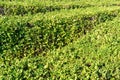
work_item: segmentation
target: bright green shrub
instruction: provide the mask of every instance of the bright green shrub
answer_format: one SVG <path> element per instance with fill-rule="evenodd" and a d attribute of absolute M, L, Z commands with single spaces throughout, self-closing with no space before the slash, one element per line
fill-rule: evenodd
<path fill-rule="evenodd" d="M 78 38 L 83 34 L 86 34 L 86 31 L 90 29 L 97 24 L 104 22 L 107 20 L 111 20 L 115 17 L 116 17 L 119 11 L 119 9 L 107 11 L 101 11 L 101 9 L 100 7 L 97 13 L 97 11 L 95 12 L 83 14 L 75 14 L 81 10 L 75 10 L 77 11 L 69 14 L 70 13 L 68 13 L 61 17 L 59 14 L 54 17 L 53 18 L 51 13 L 51 16 L 49 13 L 45 15 L 40 14 L 33 16 L 35 17 L 30 16 L 24 17 L 3 17 L 1 21 L 1 33 L 0 31 L 1 39 L 0 37 L 1 43 L 1 52 L 5 54 L 7 53 L 12 54 L 13 57 L 22 57 L 28 55 L 29 53 L 32 55 L 37 55 L 45 51 L 51 50 L 53 49 L 60 48 L 72 42 Z M 37 15 L 37 19 L 36 17 Z M 50 16 L 52 17 L 49 17 Z"/>
<path fill-rule="evenodd" d="M 120 77 L 120 60 L 119 56 L 120 50 L 120 30 L 119 25 L 120 27 L 120 20 L 118 16 L 117 18 L 112 21 L 108 21 L 97 26 L 92 30 L 80 39 L 78 39 L 72 43 L 67 46 L 66 46 L 61 49 L 54 50 L 46 53 L 45 55 L 41 54 L 39 56 L 33 57 L 29 56 L 19 59 L 1 55 L 0 58 L 0 79 L 23 79 L 34 80 L 39 79 L 44 80 L 51 80 L 49 79 L 56 80 L 61 80 L 66 79 L 64 80 L 71 79 L 75 80 L 84 79 L 88 80 L 90 79 L 94 80 L 99 79 L 103 79 L 108 80 L 113 79 L 118 80 Z"/>
<path fill-rule="evenodd" d="M 49 0 L 51 1 L 48 1 L 44 0 L 46 1 L 32 0 L 17 1 L 19 0 L 15 1 L 0 1 L 0 8 L 3 8 L 4 9 L 4 13 L 7 15 L 20 15 L 29 14 L 33 14 L 41 12 L 41 13 L 45 13 L 58 10 L 66 9 L 70 9 L 83 8 L 99 6 L 119 6 L 119 3 L 120 1 L 114 0 L 115 1 L 111 0 L 107 0 L 100 2 L 102 1 L 95 1 L 97 0 L 93 1 L 94 0 L 90 1 L 92 0 L 83 1 L 85 0 L 75 1 L 77 0 L 73 1 L 68 1 L 70 0 L 66 1 L 60 1 L 62 0 L 58 1 L 54 1 L 54 0 L 53 1 Z"/>
<path fill-rule="evenodd" d="M 103 1 L 99 0 L 86 0 L 88 1 L 82 0 L 69 0 L 48 0 L 42 1 L 40 3 L 34 2 L 38 0 L 10 0 L 2 0 L 0 3 L 0 14 L 4 7 L 6 15 L 0 15 L 0 80 L 83 80 L 120 80 L 120 54 L 119 56 L 120 50 L 120 27 L 119 10 L 120 12 L 119 5 L 119 0 L 107 0 Z M 90 7 L 92 4 L 95 7 Z M 113 6 L 111 7 L 105 7 L 106 6 Z M 84 7 L 83 9 L 78 7 Z M 64 10 L 68 8 L 70 10 Z M 48 12 L 52 10 L 54 12 Z M 39 12 L 43 13 L 35 14 Z M 73 9 L 75 8 L 79 8 L 80 9 Z M 99 7 L 103 5 L 104 7 Z M 84 4 L 81 6 L 79 5 Z M 89 8 L 84 8 L 87 7 Z"/>
<path fill-rule="evenodd" d="M 67 2 L 69 3 L 63 2 L 57 2 L 45 1 L 39 2 L 41 1 L 29 2 L 29 5 L 28 2 L 19 2 L 21 1 L 15 2 L 17 1 L 10 2 L 6 1 L 8 2 L 4 1 L 1 1 L 0 6 L 0 7 L 4 9 L 4 13 L 7 15 L 11 15 L 10 14 L 14 15 L 18 15 L 31 14 L 40 13 L 38 12 L 44 13 L 58 10 L 65 9 L 69 9 L 82 8 L 91 6 L 93 5 L 87 4 L 82 5 L 84 4 L 79 2 L 80 1 Z"/>

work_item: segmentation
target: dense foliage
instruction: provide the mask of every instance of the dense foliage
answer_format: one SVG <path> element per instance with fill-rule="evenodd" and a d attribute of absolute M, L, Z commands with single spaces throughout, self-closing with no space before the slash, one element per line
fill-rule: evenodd
<path fill-rule="evenodd" d="M 69 9 L 84 8 L 89 7 L 104 6 L 119 6 L 119 3 L 120 1 L 118 0 L 119 1 L 115 0 L 117 1 L 113 0 L 104 0 L 106 1 L 98 0 L 86 0 L 88 1 L 80 0 L 81 1 L 77 0 L 72 0 L 74 1 L 66 0 L 41 0 L 43 1 L 37 0 L 26 0 L 20 1 L 22 0 L 18 1 L 20 0 L 12 0 L 12 2 L 9 0 L 8 1 L 6 0 L 4 2 L 4 0 L 0 2 L 0 8 L 3 8 L 4 10 L 3 16 L 4 14 L 8 15 L 12 14 L 13 15 L 22 15 L 29 14 L 33 14 L 41 12 L 41 13 L 45 13 L 53 11 L 56 11 L 64 9 Z"/>
<path fill-rule="evenodd" d="M 120 9 L 118 4 L 119 0 L 108 0 L 101 2 L 101 0 L 97 0 L 92 2 L 89 0 L 87 2 L 83 0 L 79 1 L 79 0 L 74 1 L 66 0 L 57 1 L 51 0 L 42 1 L 38 3 L 40 1 L 36 0 L 34 4 L 33 1 L 22 1 L 18 0 L 8 1 L 1 0 L 0 3 L 0 61 L 0 80 L 112 80 L 110 79 L 116 80 L 120 79 L 120 39 Z"/>
<path fill-rule="evenodd" d="M 1 39 L 0 37 L 2 47 L 1 51 L 7 53 L 11 54 L 15 56 L 21 56 L 21 57 L 30 53 L 31 54 L 37 55 L 38 54 L 49 49 L 61 48 L 74 40 L 75 40 L 81 36 L 82 34 L 86 34 L 86 31 L 90 29 L 97 24 L 98 24 L 107 20 L 110 20 L 117 16 L 117 15 L 119 11 L 119 7 L 117 10 L 117 7 L 113 7 L 112 9 L 106 8 L 100 7 L 102 8 L 98 8 L 95 12 L 91 11 L 97 8 L 84 9 L 83 11 L 78 9 L 74 10 L 71 14 L 67 13 L 65 14 L 65 12 L 69 12 L 73 11 L 73 10 L 69 11 L 67 10 L 59 12 L 59 14 L 55 15 L 54 14 L 56 13 L 50 14 L 49 13 L 44 15 L 40 14 L 38 14 L 34 16 L 28 16 L 22 17 L 18 16 L 12 17 L 14 16 L 8 17 L 2 17 L 1 20 L 1 33 L 0 31 Z M 86 12 L 86 14 L 82 14 L 82 12 Z M 78 12 L 82 11 L 81 12 L 81 13 Z M 63 14 L 64 13 L 64 16 Z M 67 17 L 66 15 L 67 14 Z"/>

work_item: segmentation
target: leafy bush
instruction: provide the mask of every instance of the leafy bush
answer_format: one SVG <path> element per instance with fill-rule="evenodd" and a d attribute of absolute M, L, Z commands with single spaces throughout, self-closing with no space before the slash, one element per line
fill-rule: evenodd
<path fill-rule="evenodd" d="M 62 79 L 68 80 L 66 79 L 87 79 L 85 80 L 92 79 L 106 79 L 104 80 L 111 79 L 119 79 L 120 75 L 120 65 L 119 67 L 120 61 L 119 57 L 120 49 L 120 44 L 119 46 L 120 39 L 120 35 L 119 20 L 120 22 L 119 17 L 112 21 L 108 21 L 97 26 L 95 28 L 80 39 L 79 39 L 73 43 L 69 44 L 69 45 L 64 47 L 61 49 L 54 50 L 50 52 L 47 52 L 46 55 L 39 54 L 41 55 L 34 57 L 28 56 L 21 59 L 15 58 L 10 57 L 1 55 L 0 58 L 0 79 L 28 79 L 32 80 L 41 79 L 50 79 L 54 80 Z"/>
<path fill-rule="evenodd" d="M 120 1 L 116 0 L 107 0 L 100 2 L 102 1 L 97 0 L 93 1 L 94 0 L 90 1 L 92 0 L 83 1 L 85 0 L 75 0 L 71 1 L 67 0 L 66 1 L 62 0 L 63 1 L 59 0 L 61 1 L 47 0 L 48 1 L 44 0 L 46 1 L 34 0 L 26 0 L 20 1 L 22 0 L 16 0 L 18 1 L 14 0 L 10 1 L 11 0 L 6 1 L 2 0 L 1 2 L 0 0 L 0 7 L 3 7 L 4 9 L 4 14 L 9 15 L 20 15 L 29 14 L 33 14 L 41 12 L 41 13 L 45 13 L 58 10 L 66 9 L 70 9 L 83 8 L 91 7 L 102 6 L 119 6 Z"/>
<path fill-rule="evenodd" d="M 74 0 L 71 1 L 67 0 L 61 0 L 57 1 L 51 0 L 42 1 L 39 3 L 40 0 L 2 0 L 0 3 L 0 14 L 5 11 L 5 15 L 0 15 L 0 80 L 17 80 L 15 79 L 22 80 L 79 80 L 83 79 L 88 80 L 109 80 L 113 79 L 118 80 L 120 79 L 120 60 L 119 56 L 120 50 L 120 15 L 119 0 L 107 0 L 103 1 L 99 0 L 92 1 L 94 0 Z M 94 8 L 89 6 L 94 5 Z M 106 6 L 112 6 L 110 7 L 105 7 Z M 103 5 L 104 7 L 99 7 Z M 83 8 L 79 8 L 81 7 L 85 7 Z M 80 9 L 74 9 L 78 8 Z M 84 8 L 87 7 L 89 8 Z"/>
<path fill-rule="evenodd" d="M 108 11 L 99 12 L 99 10 L 94 13 L 94 12 L 87 14 L 79 14 L 75 15 L 69 14 L 66 16 L 61 17 L 60 15 L 54 17 L 48 18 L 49 15 L 47 14 L 43 16 L 41 15 L 36 15 L 37 17 L 31 17 L 27 16 L 27 18 L 25 17 L 3 17 L 3 19 L 1 21 L 1 28 L 2 28 L 0 33 L 1 37 L 0 39 L 1 41 L 1 49 L 2 53 L 8 53 L 14 55 L 12 56 L 22 57 L 28 55 L 29 53 L 33 55 L 37 55 L 43 52 L 44 51 L 52 50 L 58 48 L 60 48 L 72 42 L 78 38 L 80 38 L 81 35 L 86 33 L 87 32 L 85 31 L 90 29 L 97 24 L 98 24 L 107 20 L 110 20 L 117 16 L 119 9 L 115 9 L 117 10 Z M 47 17 L 45 16 L 48 15 Z M 101 11 L 101 7 L 100 10 Z M 30 19 L 32 18 L 32 20 Z M 4 27 L 5 26 L 7 27 Z"/>

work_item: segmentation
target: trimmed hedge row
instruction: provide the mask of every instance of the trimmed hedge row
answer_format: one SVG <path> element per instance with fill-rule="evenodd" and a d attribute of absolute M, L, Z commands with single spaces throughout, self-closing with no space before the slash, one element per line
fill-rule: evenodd
<path fill-rule="evenodd" d="M 68 9 L 83 8 L 93 6 L 87 3 L 83 5 L 83 3 L 80 3 L 80 1 L 67 2 L 67 3 L 63 1 L 64 2 L 59 2 L 45 1 L 41 1 L 43 2 L 37 1 L 36 3 L 36 1 L 32 3 L 30 2 L 31 3 L 26 2 L 22 3 L 24 2 L 18 2 L 12 1 L 14 2 L 9 2 L 1 1 L 0 6 L 0 8 L 4 9 L 4 13 L 3 15 L 5 15 L 5 14 L 8 15 L 20 15 L 29 14 L 40 13 L 38 12 L 44 13 L 53 11 L 58 10 L 64 9 Z"/>
<path fill-rule="evenodd" d="M 80 39 L 78 39 L 73 43 L 69 44 L 69 45 L 62 48 L 63 49 L 54 50 L 48 53 L 47 52 L 46 61 L 47 59 L 44 71 L 46 69 L 46 79 L 50 79 L 69 80 L 71 79 L 76 80 L 114 80 L 118 80 L 120 77 L 120 55 L 120 14 L 119 17 L 118 17 L 112 21 L 108 21 L 99 25 L 98 25 L 88 33 Z M 44 76 L 40 76 L 39 78 L 44 78 Z M 33 78 L 37 78 L 39 76 L 37 76 Z M 49 71 L 48 73 L 47 71 L 48 69 Z"/>
<path fill-rule="evenodd" d="M 37 13 L 41 12 L 39 13 L 43 13 L 59 10 L 64 9 L 68 9 L 83 8 L 97 6 L 111 6 L 116 4 L 117 7 L 117 3 L 119 6 L 119 1 L 102 1 L 104 2 L 98 1 L 91 1 L 93 2 L 89 1 L 88 2 L 84 1 L 41 1 L 37 0 L 39 1 L 0 1 L 0 9 L 2 9 L 2 13 L 1 11 L 0 14 L 7 15 L 17 15 L 32 14 Z"/>
<path fill-rule="evenodd" d="M 101 24 L 97 26 L 89 33 L 76 41 L 74 41 L 76 42 L 68 45 L 68 46 L 61 48 L 63 49 L 54 50 L 50 52 L 46 53 L 46 55 L 41 55 L 34 57 L 28 56 L 21 59 L 16 58 L 14 59 L 8 56 L 2 56 L 2 54 L 1 53 L 0 60 L 0 80 L 46 80 L 92 80 L 115 80 L 119 80 L 120 78 L 120 53 L 120 17 L 118 17 L 112 21 L 109 21 Z"/>
<path fill-rule="evenodd" d="M 21 57 L 25 56 L 29 54 L 33 55 L 37 55 L 45 51 L 51 50 L 53 49 L 60 48 L 77 39 L 78 37 L 79 39 L 81 35 L 86 33 L 86 31 L 90 29 L 97 24 L 104 22 L 107 20 L 111 20 L 115 17 L 116 17 L 119 12 L 119 8 L 111 9 L 111 10 L 107 8 L 97 8 L 99 9 L 94 12 L 90 12 L 93 10 L 91 10 L 83 14 L 77 13 L 79 14 L 76 14 L 77 10 L 75 10 L 74 15 L 71 13 L 66 14 L 63 16 L 57 15 L 54 17 L 53 17 L 54 15 L 50 17 L 49 16 L 48 14 L 39 16 L 37 14 L 36 16 L 33 17 L 32 16 L 22 17 L 2 17 L 0 21 L 1 26 L 0 33 L 0 40 L 1 44 L 0 49 L 1 53 L 12 55 L 14 57 Z M 78 9 L 78 13 L 80 11 L 82 11 Z M 35 19 L 37 18 L 36 17 L 39 19 Z M 68 12 L 67 10 L 66 12 Z"/>

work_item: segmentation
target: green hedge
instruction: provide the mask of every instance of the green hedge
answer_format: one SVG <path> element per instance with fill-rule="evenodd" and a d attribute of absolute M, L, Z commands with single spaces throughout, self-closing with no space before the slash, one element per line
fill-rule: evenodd
<path fill-rule="evenodd" d="M 69 9 L 82 8 L 91 6 L 93 6 L 87 3 L 83 5 L 84 4 L 79 2 L 81 1 L 77 1 L 67 2 L 67 3 L 63 1 L 62 2 L 58 2 L 46 1 L 41 1 L 43 2 L 38 1 L 30 2 L 32 1 L 28 2 L 19 2 L 21 1 L 16 2 L 14 1 L 10 2 L 6 1 L 8 2 L 4 1 L 1 1 L 0 6 L 0 7 L 4 9 L 4 14 L 8 15 L 12 14 L 13 15 L 22 15 L 30 13 L 28 14 L 40 13 L 38 12 L 44 13 L 57 10 L 65 9 Z"/>
<path fill-rule="evenodd" d="M 70 43 L 78 38 L 83 34 L 86 34 L 86 31 L 91 29 L 94 26 L 99 23 L 104 22 L 107 20 L 111 20 L 115 17 L 116 17 L 119 11 L 119 7 L 117 10 L 117 8 L 109 10 L 109 8 L 98 8 L 97 7 L 98 11 L 96 10 L 94 13 L 90 8 L 91 11 L 89 11 L 87 9 L 83 11 L 83 14 L 77 13 L 82 10 L 74 10 L 74 12 L 72 13 L 68 13 L 63 15 L 65 16 L 58 15 L 57 13 L 56 17 L 53 12 L 53 16 L 49 14 L 43 15 L 39 15 L 39 14 L 34 16 L 18 17 L 2 17 L 0 21 L 1 26 L 0 33 L 1 38 L 0 39 L 1 43 L 0 50 L 1 48 L 1 53 L 4 53 L 6 56 L 6 53 L 15 57 L 22 57 L 28 55 L 28 54 L 37 55 L 45 51 L 51 50 L 53 49 L 60 48 Z M 89 12 L 84 13 L 86 10 L 87 10 Z M 64 10 L 63 13 L 65 13 Z M 61 14 L 63 12 L 59 13 Z M 68 12 L 70 11 L 65 11 Z M 92 13 L 90 12 L 92 11 Z M 93 9 L 94 11 L 94 8 Z M 49 17 L 50 16 L 52 17 Z"/>
<path fill-rule="evenodd" d="M 40 54 L 39 56 L 33 57 L 30 56 L 22 58 L 23 59 L 13 58 L 9 56 L 0 55 L 0 79 L 3 80 L 15 80 L 19 79 L 26 80 L 70 80 L 81 80 L 79 79 L 94 80 L 100 79 L 107 80 L 119 80 L 120 76 L 120 53 L 120 27 L 120 19 L 118 16 L 115 20 L 106 22 L 101 24 L 97 26 L 95 26 L 95 28 L 80 39 L 76 40 L 75 42 L 68 45 L 68 46 L 61 48 L 63 49 L 54 50 L 50 52 L 46 53 L 46 55 Z"/>
<path fill-rule="evenodd" d="M 37 0 L 33 1 L 0 1 L 0 9 L 1 7 L 4 11 L 4 13 L 0 13 L 0 14 L 4 14 L 8 15 L 12 14 L 13 15 L 18 15 L 31 14 L 40 13 L 38 12 L 43 13 L 59 10 L 64 9 L 68 9 L 83 8 L 95 6 L 117 6 L 117 3 L 119 6 L 119 1 L 115 1 L 109 0 L 111 1 L 107 0 L 109 1 L 106 0 L 102 2 L 100 1 L 90 1 L 92 0 L 87 1 L 81 0 L 83 1 L 68 1 L 70 0 L 66 1 L 42 1 Z"/>
<path fill-rule="evenodd" d="M 52 52 L 47 53 L 46 58 L 47 60 L 45 65 L 43 64 L 45 66 L 46 72 L 46 79 L 58 79 L 63 80 L 71 79 L 76 80 L 74 79 L 81 80 L 98 80 L 116 80 L 120 78 L 120 57 L 119 59 L 120 53 L 120 16 L 118 17 L 112 21 L 108 21 L 99 25 L 98 25 L 92 30 L 80 39 L 77 40 L 73 43 L 69 44 L 69 45 L 64 47 L 61 49 L 50 51 Z M 38 78 L 44 78 L 44 76 L 40 77 Z M 46 71 L 49 70 L 49 72 Z"/>

